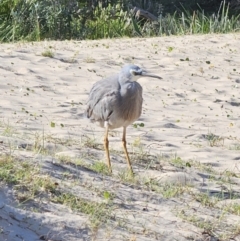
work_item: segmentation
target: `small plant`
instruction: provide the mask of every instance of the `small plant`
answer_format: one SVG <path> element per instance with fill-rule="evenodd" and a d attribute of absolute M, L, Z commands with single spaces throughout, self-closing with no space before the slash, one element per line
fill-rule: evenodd
<path fill-rule="evenodd" d="M 191 160 L 190 159 L 188 163 L 191 164 L 189 165 L 199 170 L 212 174 L 217 174 L 217 172 L 215 171 L 210 163 L 208 164 L 202 163 L 198 161 Z"/>
<path fill-rule="evenodd" d="M 218 146 L 223 146 L 224 144 L 224 138 L 216 135 L 212 133 L 208 133 L 207 135 L 204 135 L 204 137 L 208 142 L 211 147 Z"/>
<path fill-rule="evenodd" d="M 51 201 L 58 203 L 63 204 L 69 207 L 73 210 L 83 213 L 88 214 L 90 217 L 90 221 L 93 228 L 97 228 L 98 227 L 102 224 L 106 224 L 111 217 L 112 209 L 105 203 L 99 203 L 78 197 L 70 193 L 58 193 L 60 194 L 54 196 Z"/>
<path fill-rule="evenodd" d="M 188 222 L 189 222 L 198 227 L 204 230 L 204 233 L 209 235 L 209 237 L 224 241 L 230 240 L 239 235 L 240 231 L 240 227 L 239 224 L 233 224 L 227 223 L 225 217 L 224 219 L 225 214 L 225 210 L 221 215 L 213 216 L 209 215 L 209 216 L 202 217 L 202 215 L 197 216 L 195 212 L 194 215 L 189 212 L 192 210 L 187 209 L 183 209 L 178 212 L 177 216 Z"/>
<path fill-rule="evenodd" d="M 237 215 L 240 216 L 240 204 L 238 203 L 235 203 L 228 205 L 227 208 L 224 209 L 229 212 Z"/>
<path fill-rule="evenodd" d="M 103 194 L 103 196 L 104 200 L 105 200 L 109 203 L 110 202 L 114 199 L 115 195 L 114 193 L 108 191 L 104 191 Z"/>
<path fill-rule="evenodd" d="M 128 170 L 123 170 L 118 173 L 118 176 L 121 181 L 134 184 L 138 183 L 138 178 L 135 176 L 127 169 Z"/>
<path fill-rule="evenodd" d="M 82 136 L 81 142 L 84 147 L 92 148 L 97 149 L 99 145 L 96 141 L 97 141 L 95 137 Z"/>
<path fill-rule="evenodd" d="M 160 192 L 163 196 L 165 198 L 170 198 L 177 197 L 181 195 L 185 192 L 186 192 L 186 190 L 187 186 L 180 185 L 176 184 L 177 185 L 171 184 L 167 184 L 160 186 Z"/>
<path fill-rule="evenodd" d="M 192 194 L 196 200 L 196 201 L 200 202 L 203 206 L 211 207 L 215 207 L 215 206 L 219 200 L 219 198 L 217 197 L 212 197 L 207 193 L 199 193 L 195 194 Z"/>
<path fill-rule="evenodd" d="M 149 180 L 145 181 L 144 185 L 150 190 L 161 194 L 163 195 L 163 197 L 168 199 L 170 198 L 177 197 L 182 194 L 188 191 L 188 186 L 184 185 L 175 184 L 169 183 L 160 183 L 158 180 L 151 178 Z"/>
<path fill-rule="evenodd" d="M 77 62 L 76 58 L 79 53 L 79 51 L 75 51 L 74 55 L 70 58 L 65 59 L 61 59 L 62 62 L 69 63 L 77 63 Z"/>
<path fill-rule="evenodd" d="M 48 49 L 49 50 L 45 50 L 44 53 L 43 51 L 41 55 L 45 57 L 53 58 L 54 56 L 54 54 L 52 50 Z"/>
<path fill-rule="evenodd" d="M 4 136 L 11 137 L 12 135 L 17 133 L 16 128 L 13 127 L 9 122 L 9 120 L 7 123 L 3 121 L 2 123 L 1 121 L 1 125 L 2 129 L 3 129 L 1 134 Z"/>
<path fill-rule="evenodd" d="M 230 147 L 229 149 L 231 150 L 240 151 L 240 144 L 237 143 L 231 146 Z"/>
<path fill-rule="evenodd" d="M 170 161 L 171 164 L 175 166 L 180 168 L 191 167 L 191 165 L 189 164 L 190 163 L 183 160 L 179 157 L 175 155 L 174 158 L 173 157 Z"/>
<path fill-rule="evenodd" d="M 151 178 L 149 179 L 144 182 L 144 184 L 147 188 L 149 190 L 157 192 L 160 192 L 160 188 L 159 183 L 156 179 Z"/>
<path fill-rule="evenodd" d="M 61 155 L 57 157 L 60 162 L 66 164 L 72 163 L 72 158 L 69 156 L 63 155 Z"/>
<path fill-rule="evenodd" d="M 97 61 L 95 59 L 89 56 L 83 60 L 84 62 L 89 63 L 94 63 Z"/>
<path fill-rule="evenodd" d="M 143 127 L 145 126 L 144 123 L 136 123 L 132 124 L 134 128 Z"/>
<path fill-rule="evenodd" d="M 31 163 L 27 161 L 18 160 L 10 156 L 6 156 L 2 155 L 4 156 L 0 156 L 0 181 L 3 181 L 9 184 L 14 184 L 15 186 L 17 199 L 22 202 L 28 200 L 33 199 L 37 195 L 41 193 L 46 193 L 50 192 L 52 193 L 56 191 L 56 187 L 55 182 L 51 180 L 50 176 L 41 174 L 39 168 Z"/>
<path fill-rule="evenodd" d="M 132 160 L 134 160 L 138 163 L 146 163 L 144 162 L 149 161 L 148 154 L 149 156 L 149 152 L 145 150 L 145 146 L 142 144 L 141 139 L 140 137 L 137 137 L 132 144 Z"/>
<path fill-rule="evenodd" d="M 107 165 L 105 163 L 101 162 L 95 162 L 93 165 L 89 166 L 90 169 L 99 173 L 101 173 L 105 175 L 109 174 L 109 170 Z"/>

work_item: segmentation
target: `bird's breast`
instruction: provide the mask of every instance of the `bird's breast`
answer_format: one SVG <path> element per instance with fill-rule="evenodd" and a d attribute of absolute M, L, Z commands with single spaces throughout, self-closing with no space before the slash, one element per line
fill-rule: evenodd
<path fill-rule="evenodd" d="M 111 120 L 110 118 L 110 122 L 115 123 L 119 123 L 119 125 L 123 126 L 127 126 L 131 124 L 136 120 L 138 119 L 141 114 L 142 108 L 142 101 L 143 103 L 142 94 L 142 89 L 141 85 L 136 82 L 132 82 L 124 85 L 121 88 L 118 103 L 118 108 L 115 109 Z"/>

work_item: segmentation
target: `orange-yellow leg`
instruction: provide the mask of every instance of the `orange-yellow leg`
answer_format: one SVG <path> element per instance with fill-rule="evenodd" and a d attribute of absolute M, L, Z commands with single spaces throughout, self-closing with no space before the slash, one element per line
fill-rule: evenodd
<path fill-rule="evenodd" d="M 109 153 L 109 148 L 108 133 L 108 125 L 105 126 L 105 130 L 104 145 L 107 159 L 107 163 L 109 170 L 110 173 L 112 173 L 111 163 Z"/>
<path fill-rule="evenodd" d="M 133 171 L 130 160 L 127 149 L 126 144 L 126 127 L 123 127 L 123 132 L 122 141 L 125 154 L 127 160 L 128 166 L 130 170 L 131 174 L 133 174 Z"/>

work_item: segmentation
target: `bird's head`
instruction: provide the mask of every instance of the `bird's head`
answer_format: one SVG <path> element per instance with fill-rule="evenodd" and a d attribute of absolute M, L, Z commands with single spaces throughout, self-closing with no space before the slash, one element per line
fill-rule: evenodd
<path fill-rule="evenodd" d="M 143 70 L 139 67 L 135 65 L 131 64 L 126 64 L 122 69 L 119 76 L 119 80 L 122 81 L 136 81 L 141 77 L 148 77 L 162 79 L 162 78 L 156 75 L 149 74 L 145 71 Z"/>

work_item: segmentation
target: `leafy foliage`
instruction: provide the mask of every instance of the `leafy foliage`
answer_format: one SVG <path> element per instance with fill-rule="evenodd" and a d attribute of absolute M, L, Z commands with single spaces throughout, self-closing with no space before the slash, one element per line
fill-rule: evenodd
<path fill-rule="evenodd" d="M 183 4 L 175 0 L 169 9 L 169 1 L 143 1 L 128 0 L 116 1 L 111 0 L 107 1 L 86 1 L 74 0 L 70 1 L 64 0 L 44 0 L 40 1 L 36 0 L 2 0 L 0 3 L 0 41 L 6 42 L 22 40 L 35 41 L 39 41 L 43 39 L 88 39 L 111 38 L 127 36 L 131 37 L 136 36 L 157 36 L 177 34 L 213 33 L 225 33 L 239 30 L 239 15 L 230 15 L 231 5 L 237 9 L 240 5 L 235 1 L 231 4 L 227 1 L 220 2 L 215 0 L 207 1 L 201 0 L 198 5 L 193 1 L 184 1 Z M 142 18 L 136 18 L 131 10 L 136 6 L 152 13 L 158 17 L 158 21 L 152 22 Z M 208 14 L 202 9 L 209 9 Z"/>
<path fill-rule="evenodd" d="M 118 4 L 114 6 L 109 4 L 107 7 L 104 7 L 100 4 L 94 9 L 93 14 L 93 18 L 86 21 L 86 35 L 85 37 L 89 39 L 110 38 L 127 36 L 131 36 L 132 35 L 132 31 L 131 27 L 129 27 L 130 22 L 130 18 L 129 14 L 125 11 L 123 10 L 122 5 Z"/>

